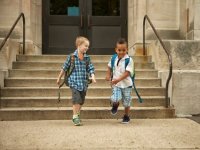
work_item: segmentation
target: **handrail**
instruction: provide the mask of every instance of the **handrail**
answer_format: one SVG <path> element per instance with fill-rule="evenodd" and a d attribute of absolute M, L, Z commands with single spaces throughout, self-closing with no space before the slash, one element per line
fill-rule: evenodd
<path fill-rule="evenodd" d="M 129 49 L 133 48 L 137 43 L 134 43 L 133 45 L 128 48 Z"/>
<path fill-rule="evenodd" d="M 0 46 L 0 52 L 1 50 L 10 36 L 16 25 L 19 21 L 22 16 L 23 22 L 23 54 L 25 54 L 25 18 L 24 13 L 20 13 L 20 14 L 14 23 L 12 27 L 7 35 L 4 39 Z"/>
<path fill-rule="evenodd" d="M 147 15 L 145 15 L 143 21 L 143 55 L 146 55 L 145 50 L 145 23 L 146 19 L 147 19 L 155 34 L 162 46 L 166 53 L 168 57 L 169 65 L 169 73 L 166 83 L 166 88 L 165 97 L 166 103 L 166 107 L 169 107 L 170 105 L 170 99 L 168 97 L 168 92 L 169 82 L 172 76 L 172 58 L 170 53 L 166 48 L 163 42 L 157 32 L 150 19 Z"/>

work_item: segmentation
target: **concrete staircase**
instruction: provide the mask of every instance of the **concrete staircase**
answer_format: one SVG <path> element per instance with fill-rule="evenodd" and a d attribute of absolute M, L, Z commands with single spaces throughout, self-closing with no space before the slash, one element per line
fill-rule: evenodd
<path fill-rule="evenodd" d="M 66 56 L 58 55 L 43 55 L 39 56 L 23 55 L 17 55 L 17 62 L 13 62 L 13 69 L 9 71 L 9 77 L 5 81 L 5 87 L 1 89 L 1 99 L 0 120 L 42 120 L 71 119 L 72 115 L 71 92 L 69 88 L 65 86 L 61 89 L 61 102 L 57 103 L 58 88 L 56 84 L 56 80 L 62 65 L 66 58 Z M 161 85 L 161 81 L 158 77 L 158 73 L 154 68 L 154 64 L 151 60 L 151 56 L 134 56 L 136 71 L 136 84 L 139 92 L 144 100 L 142 104 L 138 103 L 137 98 L 133 91 L 133 106 L 131 112 L 131 118 L 169 118 L 174 117 L 176 111 L 172 108 L 165 108 L 165 89 Z M 123 114 L 123 107 L 120 107 L 117 115 L 113 117 L 110 113 L 110 109 L 111 109 L 109 100 L 111 93 L 111 89 L 108 83 L 104 80 L 107 66 L 107 64 L 111 56 L 106 55 L 98 56 L 93 55 L 91 58 L 96 70 L 97 83 L 90 86 L 88 90 L 86 99 L 81 116 L 84 119 L 98 119 L 121 118 Z"/>

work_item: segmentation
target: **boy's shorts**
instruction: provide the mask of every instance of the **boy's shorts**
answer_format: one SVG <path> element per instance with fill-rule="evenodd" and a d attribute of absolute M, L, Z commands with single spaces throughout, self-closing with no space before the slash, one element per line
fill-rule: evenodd
<path fill-rule="evenodd" d="M 131 96 L 132 92 L 132 87 L 122 88 L 116 87 L 116 86 L 112 89 L 112 93 L 111 100 L 113 102 L 119 102 L 121 99 L 124 107 L 128 107 L 131 106 L 131 102 L 132 98 Z"/>
<path fill-rule="evenodd" d="M 74 104 L 78 104 L 83 105 L 85 100 L 86 92 L 87 91 L 79 91 L 73 88 L 71 88 L 72 94 L 72 103 Z"/>

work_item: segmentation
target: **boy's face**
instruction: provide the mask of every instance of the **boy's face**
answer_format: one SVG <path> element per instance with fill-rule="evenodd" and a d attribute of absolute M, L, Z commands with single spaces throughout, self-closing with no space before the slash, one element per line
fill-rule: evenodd
<path fill-rule="evenodd" d="M 123 58 L 127 53 L 127 45 L 125 44 L 117 44 L 115 50 L 119 58 Z"/>
<path fill-rule="evenodd" d="M 86 53 L 89 47 L 89 43 L 90 42 L 86 41 L 84 42 L 80 45 L 78 47 L 81 53 Z"/>

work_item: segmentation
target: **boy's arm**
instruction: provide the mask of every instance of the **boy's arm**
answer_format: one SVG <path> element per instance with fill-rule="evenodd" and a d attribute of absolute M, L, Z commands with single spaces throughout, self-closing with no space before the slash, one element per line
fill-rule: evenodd
<path fill-rule="evenodd" d="M 112 80 L 111 77 L 112 71 L 111 66 L 111 62 L 112 56 L 110 60 L 108 63 L 108 65 L 105 79 L 107 81 L 111 81 Z"/>
<path fill-rule="evenodd" d="M 116 84 L 129 76 L 130 76 L 130 72 L 129 71 L 125 71 L 123 75 L 117 79 L 116 79 L 112 81 L 111 82 L 112 86 L 114 84 Z"/>
<path fill-rule="evenodd" d="M 70 63 L 70 57 L 72 56 L 68 55 L 70 56 L 67 56 L 66 60 L 63 65 L 62 68 L 65 72 L 67 69 L 68 67 L 69 69 Z"/>
<path fill-rule="evenodd" d="M 57 79 L 57 84 L 60 85 L 60 82 L 62 77 L 65 73 L 65 72 L 69 66 L 70 62 L 70 57 L 72 56 L 69 55 L 64 63 L 60 72 Z"/>
<path fill-rule="evenodd" d="M 95 74 L 95 70 L 93 64 L 92 65 L 91 61 L 89 57 L 89 63 L 87 69 L 88 74 L 89 73 L 92 79 L 92 82 L 95 83 L 96 83 Z"/>
<path fill-rule="evenodd" d="M 92 74 L 96 73 L 95 72 L 94 66 L 91 61 L 90 57 L 89 56 L 88 61 L 87 71 L 90 75 L 91 77 L 92 75 Z"/>
<path fill-rule="evenodd" d="M 60 82 L 62 77 L 65 73 L 65 72 L 62 68 L 58 76 L 57 80 L 57 84 L 60 85 Z"/>
<path fill-rule="evenodd" d="M 111 81 L 111 69 L 112 68 L 108 67 L 105 79 L 107 80 L 105 81 Z"/>

